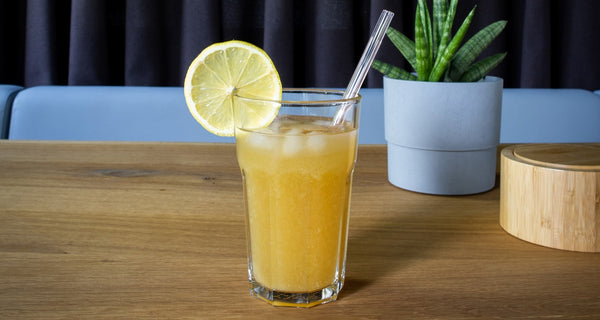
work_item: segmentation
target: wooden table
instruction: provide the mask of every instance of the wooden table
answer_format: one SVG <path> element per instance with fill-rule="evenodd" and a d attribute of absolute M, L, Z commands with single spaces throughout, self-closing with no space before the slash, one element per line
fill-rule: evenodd
<path fill-rule="evenodd" d="M 600 318 L 600 254 L 578 253 L 545 248 L 516 239 L 502 230 L 498 223 L 499 188 L 479 195 L 452 197 L 424 195 L 401 190 L 386 181 L 386 149 L 382 146 L 360 146 L 352 199 L 346 285 L 338 301 L 308 309 L 276 308 L 251 297 L 248 292 L 241 181 L 233 145 L 173 143 L 30 142 L 1 141 L 0 146 L 0 318 L 64 319 L 100 318 L 121 319 L 156 318 L 348 318 L 352 316 L 364 318 Z"/>

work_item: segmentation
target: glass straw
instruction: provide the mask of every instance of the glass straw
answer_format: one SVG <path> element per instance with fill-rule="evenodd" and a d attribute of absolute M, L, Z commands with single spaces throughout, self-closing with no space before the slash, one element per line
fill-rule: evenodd
<path fill-rule="evenodd" d="M 351 99 L 356 97 L 368 72 L 380 46 L 386 31 L 388 28 L 394 15 L 394 13 L 387 10 L 383 10 L 379 18 L 356 68 L 343 96 L 343 99 Z M 334 126 L 339 125 L 342 123 L 350 106 L 349 104 L 343 104 L 337 111 L 332 123 Z"/>

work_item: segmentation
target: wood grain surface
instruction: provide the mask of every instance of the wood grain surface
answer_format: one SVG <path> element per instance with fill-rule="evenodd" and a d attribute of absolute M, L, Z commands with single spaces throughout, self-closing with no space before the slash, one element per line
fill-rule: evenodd
<path fill-rule="evenodd" d="M 525 162 L 547 167 L 570 170 L 591 170 L 600 171 L 600 143 L 556 143 L 554 144 L 532 144 L 520 145 L 513 151 L 515 157 Z"/>
<path fill-rule="evenodd" d="M 250 296 L 248 292 L 241 179 L 235 158 L 235 146 L 226 144 L 162 143 L 49 142 L 0 141 L 0 319 L 105 319 L 350 318 L 393 319 L 435 318 L 454 319 L 477 318 L 571 318 L 600 319 L 600 254 L 571 252 L 542 247 L 514 238 L 499 226 L 499 187 L 479 195 L 453 197 L 424 195 L 398 189 L 387 182 L 386 150 L 384 146 L 360 146 L 352 196 L 346 284 L 338 301 L 308 309 L 273 307 Z"/>
<path fill-rule="evenodd" d="M 500 225 L 509 233 L 524 240 L 553 248 L 576 251 L 600 253 L 600 144 L 532 144 L 510 146 L 502 150 L 501 173 Z"/>

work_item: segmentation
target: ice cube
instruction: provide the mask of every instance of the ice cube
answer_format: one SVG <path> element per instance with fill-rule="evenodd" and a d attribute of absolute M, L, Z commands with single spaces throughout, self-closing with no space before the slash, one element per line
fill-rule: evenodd
<path fill-rule="evenodd" d="M 328 120 L 316 119 L 318 120 L 314 120 L 313 123 L 316 126 L 326 128 L 330 126 L 331 126 L 331 122 Z"/>
<path fill-rule="evenodd" d="M 246 139 L 248 144 L 252 146 L 252 148 L 256 148 L 267 149 L 269 146 L 268 136 L 264 134 L 256 133 L 248 133 Z"/>
<path fill-rule="evenodd" d="M 307 146 L 310 151 L 315 152 L 322 152 L 326 147 L 326 140 L 325 142 L 326 136 L 321 134 L 320 134 L 318 135 L 312 135 L 308 136 L 307 141 Z"/>
<path fill-rule="evenodd" d="M 284 136 L 282 146 L 282 151 L 285 156 L 297 156 L 304 146 L 303 142 L 306 138 L 300 135 L 299 136 L 300 130 L 293 127 L 289 132 L 297 130 L 299 134 L 294 135 L 289 133 Z"/>
<path fill-rule="evenodd" d="M 288 135 L 292 135 L 297 136 L 302 134 L 302 130 L 301 129 L 296 127 L 292 127 L 284 134 Z"/>

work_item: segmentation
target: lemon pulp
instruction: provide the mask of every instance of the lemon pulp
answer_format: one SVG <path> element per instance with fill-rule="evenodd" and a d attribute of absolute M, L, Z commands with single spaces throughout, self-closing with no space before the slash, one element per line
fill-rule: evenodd
<path fill-rule="evenodd" d="M 233 109 L 234 105 L 234 94 L 246 97 L 268 100 L 281 100 L 282 86 L 276 69 L 269 56 L 262 49 L 243 41 L 233 40 L 225 42 L 216 43 L 206 48 L 194 59 L 189 68 L 184 81 L 184 94 L 189 111 L 200 124 L 211 133 L 222 136 L 233 136 L 235 129 Z M 236 107 L 244 116 L 245 127 L 261 128 L 270 124 L 277 114 L 278 110 L 275 104 L 266 104 L 250 100 L 236 100 Z"/>

